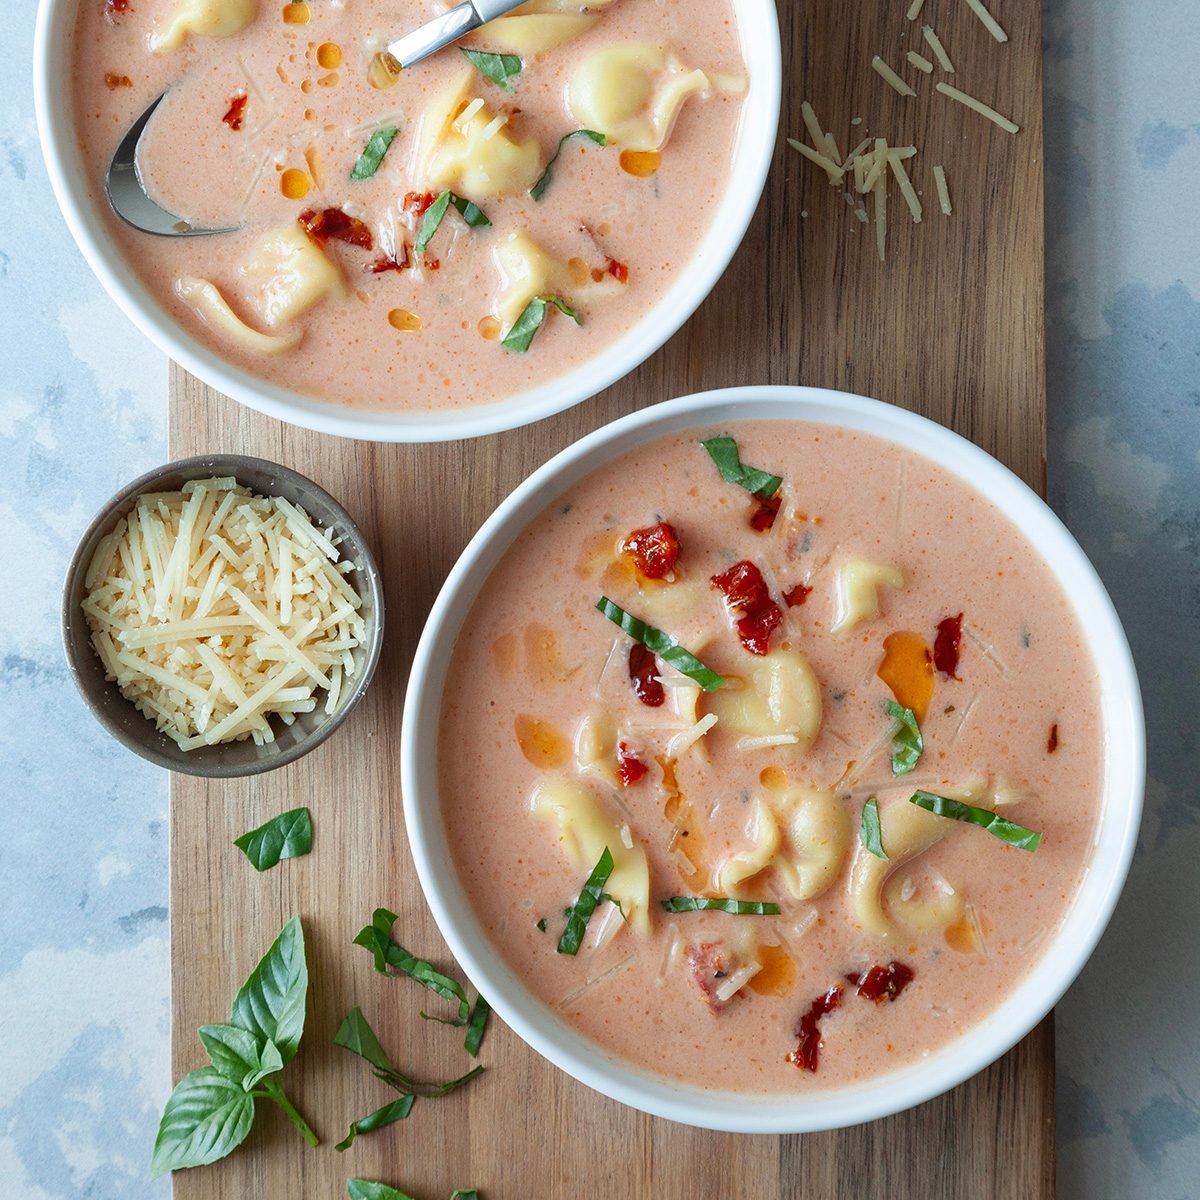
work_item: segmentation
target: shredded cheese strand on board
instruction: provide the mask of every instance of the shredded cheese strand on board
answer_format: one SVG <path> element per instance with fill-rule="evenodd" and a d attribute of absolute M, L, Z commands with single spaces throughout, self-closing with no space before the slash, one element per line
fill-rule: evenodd
<path fill-rule="evenodd" d="M 902 96 L 909 97 L 915 96 L 915 90 L 896 73 L 880 56 L 876 55 L 872 58 L 871 66 L 890 86 Z"/>
<path fill-rule="evenodd" d="M 933 173 L 938 195 L 940 208 L 943 214 L 951 216 L 952 208 L 945 172 L 943 166 L 939 164 L 933 167 Z"/>
<path fill-rule="evenodd" d="M 909 63 L 926 74 L 932 74 L 934 68 L 932 63 L 918 52 L 910 50 L 906 56 Z"/>
<path fill-rule="evenodd" d="M 986 7 L 981 0 L 966 0 L 967 4 L 997 42 L 1004 43 L 1008 41 L 1008 36 Z"/>
<path fill-rule="evenodd" d="M 1016 134 L 1020 127 L 1015 123 L 978 99 L 943 82 L 938 82 L 935 87 L 938 92 L 954 100 L 989 120 L 1011 134 Z"/>
<path fill-rule="evenodd" d="M 948 74 L 955 74 L 955 68 L 942 42 L 939 37 L 930 25 L 924 25 L 922 29 L 923 36 L 933 52 L 943 70 Z"/>

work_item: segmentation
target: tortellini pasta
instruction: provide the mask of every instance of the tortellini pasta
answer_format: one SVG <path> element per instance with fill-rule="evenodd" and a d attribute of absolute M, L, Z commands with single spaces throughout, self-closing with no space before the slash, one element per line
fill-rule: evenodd
<path fill-rule="evenodd" d="M 576 761 L 582 773 L 595 775 L 614 786 L 618 785 L 617 761 L 618 733 L 616 723 L 608 709 L 596 706 L 588 713 L 579 726 L 574 747 Z"/>
<path fill-rule="evenodd" d="M 543 167 L 541 146 L 536 138 L 518 139 L 507 132 L 507 115 L 495 115 L 480 98 L 467 98 L 472 77 L 469 71 L 455 80 L 428 105 L 421 119 L 415 168 L 418 180 L 432 189 L 451 188 L 477 203 L 504 194 L 526 192 L 539 177 Z"/>
<path fill-rule="evenodd" d="M 943 929 L 963 917 L 964 901 L 961 892 L 946 881 L 934 879 L 915 880 L 912 875 L 895 872 L 884 887 L 884 898 L 888 914 L 909 931 L 920 934 Z"/>
<path fill-rule="evenodd" d="M 507 236 L 496 245 L 493 255 L 501 276 L 501 285 L 494 304 L 495 315 L 506 330 L 511 327 L 529 302 L 537 295 L 558 292 L 566 270 L 559 261 L 548 254 L 524 232 L 518 231 Z"/>
<path fill-rule="evenodd" d="M 721 864 L 717 872 L 717 884 L 720 891 L 727 895 L 735 895 L 738 885 L 759 874 L 774 863 L 780 846 L 781 837 L 778 823 L 772 810 L 761 797 L 755 801 L 754 814 L 748 826 L 751 843 L 749 847 L 732 855 Z"/>
<path fill-rule="evenodd" d="M 242 267 L 242 274 L 255 283 L 255 303 L 266 325 L 275 327 L 294 319 L 328 297 L 340 297 L 344 292 L 343 280 L 337 267 L 297 223 L 292 223 L 270 231 L 258 244 L 253 255 Z"/>
<path fill-rule="evenodd" d="M 880 611 L 878 591 L 882 585 L 899 589 L 904 587 L 904 575 L 896 564 L 875 562 L 859 558 L 850 558 L 837 568 L 837 609 L 831 632 L 840 632 L 877 617 Z"/>
<path fill-rule="evenodd" d="M 249 25 L 257 16 L 258 0 L 180 0 L 163 25 L 150 36 L 150 49 L 156 53 L 177 49 L 189 35 L 222 38 L 236 35 Z"/>
<path fill-rule="evenodd" d="M 532 800 L 533 811 L 539 816 L 553 821 L 558 828 L 560 844 L 574 867 L 580 874 L 580 884 L 594 868 L 607 846 L 615 865 L 604 889 L 619 901 L 626 920 L 638 933 L 649 931 L 649 870 L 645 853 L 635 842 L 629 847 L 625 842 L 634 840 L 614 822 L 586 785 L 563 778 L 556 778 L 539 785 Z"/>
<path fill-rule="evenodd" d="M 845 803 L 828 791 L 800 784 L 788 786 L 776 805 L 781 817 L 783 839 L 775 864 L 776 874 L 793 897 L 800 900 L 816 898 L 829 889 L 840 872 L 853 836 L 852 822 Z"/>
<path fill-rule="evenodd" d="M 302 338 L 302 330 L 294 329 L 282 335 L 265 334 L 248 326 L 235 314 L 214 284 L 206 280 L 193 277 L 183 277 L 175 283 L 175 293 L 194 310 L 204 323 L 218 332 L 234 345 L 255 354 L 277 355 L 294 348 Z"/>
<path fill-rule="evenodd" d="M 702 70 L 689 70 L 674 54 L 653 43 L 626 43 L 603 48 L 587 56 L 571 78 L 568 95 L 571 110 L 581 126 L 602 132 L 609 140 L 635 151 L 659 151 L 670 137 L 678 112 L 689 96 L 710 94 L 709 79 Z"/>
<path fill-rule="evenodd" d="M 505 16 L 493 19 L 478 30 L 474 40 L 486 50 L 530 56 L 553 49 L 580 36 L 592 28 L 600 19 L 603 10 L 613 0 L 590 0 L 585 4 L 577 0 L 529 0 Z"/>
<path fill-rule="evenodd" d="M 822 717 L 822 703 L 819 683 L 805 655 L 798 649 L 775 648 L 762 657 L 757 656 L 749 667 L 740 687 L 724 688 L 701 697 L 701 706 L 718 715 L 723 730 L 751 738 L 793 737 L 800 753 L 807 750 L 819 731 Z"/>

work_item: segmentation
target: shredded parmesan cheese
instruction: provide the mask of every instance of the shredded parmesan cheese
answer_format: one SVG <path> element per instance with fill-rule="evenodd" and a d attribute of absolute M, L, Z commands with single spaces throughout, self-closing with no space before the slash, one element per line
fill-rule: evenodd
<path fill-rule="evenodd" d="M 933 167 L 933 173 L 938 195 L 940 208 L 943 214 L 951 216 L 952 208 L 945 172 L 943 166 L 939 164 Z"/>
<path fill-rule="evenodd" d="M 879 258 L 882 263 L 886 258 L 887 208 L 886 182 L 887 148 L 885 138 L 876 138 L 875 154 L 877 171 L 873 191 L 874 199 L 877 248 Z"/>
<path fill-rule="evenodd" d="M 1004 43 L 1008 41 L 1008 36 L 991 14 L 981 0 L 966 0 L 967 4 L 976 15 L 997 42 Z"/>
<path fill-rule="evenodd" d="M 1010 134 L 1016 134 L 1019 130 L 1019 126 L 992 108 L 975 98 L 943 82 L 938 82 L 935 89 L 942 94 L 960 103 L 996 124 Z"/>
<path fill-rule="evenodd" d="M 918 19 L 922 10 L 925 0 L 912 0 L 905 17 L 910 21 L 914 21 Z"/>
<path fill-rule="evenodd" d="M 926 74 L 931 74 L 933 70 L 933 64 L 923 56 L 915 51 L 909 50 L 906 56 L 909 63 Z"/>
<path fill-rule="evenodd" d="M 930 25 L 924 25 L 922 29 L 923 35 L 943 70 L 949 74 L 955 74 L 955 69 L 941 40 Z"/>
<path fill-rule="evenodd" d="M 718 718 L 716 714 L 709 713 L 697 721 L 694 725 L 672 738 L 668 745 L 667 752 L 668 757 L 677 758 L 694 744 L 716 725 Z"/>
<path fill-rule="evenodd" d="M 880 56 L 876 55 L 872 58 L 871 66 L 888 84 L 902 96 L 908 97 L 915 96 L 915 90 L 902 79 Z"/>
<path fill-rule="evenodd" d="M 727 1002 L 761 970 L 761 964 L 756 961 L 752 961 L 739 968 L 720 983 L 714 990 L 714 995 L 717 1001 L 721 1003 Z"/>
<path fill-rule="evenodd" d="M 274 741 L 273 714 L 289 726 L 298 714 L 316 709 L 315 689 L 326 689 L 325 712 L 336 709 L 345 679 L 356 672 L 353 651 L 366 639 L 360 598 L 343 576 L 354 565 L 342 560 L 335 538 L 315 527 L 305 512 L 284 499 L 255 496 L 230 478 L 189 481 L 180 492 L 144 495 L 97 548 L 85 576 L 83 608 L 98 656 L 124 696 L 184 750 L 250 737 L 259 745 Z"/>
<path fill-rule="evenodd" d="M 787 138 L 788 144 L 827 173 L 831 182 L 839 182 L 844 176 L 844 170 L 827 156 L 792 138 Z"/>
<path fill-rule="evenodd" d="M 922 206 L 920 200 L 915 191 L 902 161 L 905 156 L 901 152 L 893 150 L 888 155 L 888 161 L 892 171 L 896 178 L 903 196 L 909 208 L 914 223 L 920 223 L 922 219 Z"/>
<path fill-rule="evenodd" d="M 756 749 L 798 744 L 799 738 L 796 734 L 782 734 L 740 738 L 737 743 L 737 749 L 744 751 Z"/>

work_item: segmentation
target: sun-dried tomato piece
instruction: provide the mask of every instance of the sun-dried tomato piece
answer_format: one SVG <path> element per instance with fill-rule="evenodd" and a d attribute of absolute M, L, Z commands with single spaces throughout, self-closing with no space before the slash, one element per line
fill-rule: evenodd
<path fill-rule="evenodd" d="M 1047 754 L 1052 754 L 1056 752 L 1059 744 L 1059 727 L 1057 722 L 1051 725 L 1047 740 L 1046 748 Z"/>
<path fill-rule="evenodd" d="M 760 570 L 751 562 L 744 559 L 722 573 L 711 578 L 712 585 L 722 592 L 727 606 L 735 617 L 737 631 L 743 647 L 752 654 L 764 655 L 768 652 L 770 635 L 782 620 L 782 611 L 770 596 Z"/>
<path fill-rule="evenodd" d="M 321 210 L 306 209 L 299 214 L 298 220 L 308 235 L 321 244 L 331 240 L 338 240 L 368 250 L 373 249 L 373 239 L 369 227 L 362 221 L 345 213 L 342 209 L 334 207 Z"/>
<path fill-rule="evenodd" d="M 716 994 L 718 986 L 731 974 L 734 968 L 725 956 L 720 942 L 705 942 L 697 946 L 689 945 L 686 952 L 686 960 L 689 971 L 712 1013 L 719 1014 L 729 1001 L 721 1001 Z M 735 993 L 731 1000 L 737 998 L 741 993 Z"/>
<path fill-rule="evenodd" d="M 757 507 L 750 516 L 750 525 L 757 531 L 763 532 L 772 528 L 781 505 L 782 497 L 778 494 L 764 499 L 760 499 Z"/>
<path fill-rule="evenodd" d="M 665 699 L 665 687 L 656 677 L 659 673 L 658 663 L 654 654 L 640 642 L 635 642 L 630 649 L 628 664 L 629 677 L 636 695 L 643 704 L 652 707 L 661 706 Z"/>
<path fill-rule="evenodd" d="M 242 94 L 231 97 L 228 110 L 222 118 L 223 123 L 227 124 L 232 131 L 237 132 L 241 130 L 244 122 L 245 112 L 248 102 L 248 94 Z"/>
<path fill-rule="evenodd" d="M 787 607 L 798 607 L 803 605 L 813 590 L 813 587 L 802 584 L 796 584 L 793 588 L 783 593 L 783 598 Z"/>
<path fill-rule="evenodd" d="M 423 264 L 425 268 L 431 271 L 435 271 L 440 269 L 440 260 L 435 258 L 423 257 Z"/>
<path fill-rule="evenodd" d="M 845 977 L 851 985 L 855 986 L 860 997 L 879 1003 L 885 1001 L 894 1001 L 914 978 L 914 971 L 906 965 L 898 961 L 893 961 L 887 965 L 877 964 L 858 974 L 849 974 Z"/>
<path fill-rule="evenodd" d="M 622 786 L 629 787 L 641 780 L 647 773 L 648 769 L 646 765 L 633 754 L 625 742 L 619 742 L 617 754 L 618 766 L 618 775 Z"/>
<path fill-rule="evenodd" d="M 629 534 L 622 544 L 622 549 L 633 561 L 640 573 L 648 579 L 663 579 L 672 574 L 680 553 L 680 542 L 677 532 L 669 522 L 661 521 L 655 525 L 638 529 Z"/>
<path fill-rule="evenodd" d="M 365 272 L 376 274 L 392 271 L 400 271 L 411 267 L 410 249 L 407 242 L 402 242 L 395 253 L 378 258 L 364 267 Z"/>
<path fill-rule="evenodd" d="M 629 276 L 629 269 L 627 265 L 613 258 L 609 257 L 607 261 L 607 270 L 619 283 L 627 283 Z"/>
<path fill-rule="evenodd" d="M 132 87 L 133 83 L 132 79 L 127 75 L 108 72 L 104 76 L 105 85 L 111 90 L 116 90 L 117 88 Z"/>
<path fill-rule="evenodd" d="M 815 999 L 810 1007 L 801 1017 L 794 1032 L 798 1042 L 796 1048 L 788 1053 L 787 1060 L 799 1069 L 815 1072 L 818 1068 L 819 1052 L 823 1044 L 819 1027 L 820 1018 L 840 1007 L 844 991 L 840 984 L 835 984 L 824 994 Z"/>
<path fill-rule="evenodd" d="M 956 673 L 959 660 L 962 632 L 963 612 L 947 618 L 938 623 L 933 655 L 936 669 L 947 677 L 958 679 Z"/>
<path fill-rule="evenodd" d="M 410 192 L 405 195 L 402 208 L 418 217 L 423 216 L 436 198 L 433 192 Z"/>

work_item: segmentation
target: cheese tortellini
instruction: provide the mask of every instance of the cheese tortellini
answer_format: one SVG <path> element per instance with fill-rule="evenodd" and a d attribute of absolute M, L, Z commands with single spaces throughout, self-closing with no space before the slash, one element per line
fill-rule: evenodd
<path fill-rule="evenodd" d="M 586 33 L 600 20 L 602 11 L 612 0 L 590 0 L 586 5 L 570 0 L 529 0 L 509 14 L 492 20 L 481 27 L 473 41 L 489 51 L 517 54 L 525 58 L 551 50 Z"/>
<path fill-rule="evenodd" d="M 533 797 L 532 806 L 535 813 L 554 822 L 557 827 L 561 846 L 583 881 L 594 868 L 607 846 L 614 860 L 614 867 L 604 889 L 619 901 L 626 920 L 639 934 L 649 931 L 649 870 L 645 853 L 634 841 L 627 828 L 622 830 L 606 812 L 586 785 L 562 778 L 556 778 L 539 785 Z"/>
<path fill-rule="evenodd" d="M 572 77 L 568 93 L 570 109 L 581 126 L 603 133 L 611 141 L 636 151 L 659 151 L 669 138 L 680 108 L 691 95 L 707 96 L 710 92 L 710 81 L 702 70 L 689 70 L 674 54 L 653 43 L 629 43 L 604 47 L 585 58 Z"/>
<path fill-rule="evenodd" d="M 904 587 L 904 575 L 896 564 L 875 562 L 859 558 L 851 558 L 841 564 L 837 571 L 837 609 L 831 632 L 840 632 L 877 617 L 880 611 L 878 591 L 884 585 L 899 589 Z"/>
<path fill-rule="evenodd" d="M 779 826 L 774 814 L 769 806 L 761 797 L 755 801 L 754 814 L 747 827 L 751 842 L 749 847 L 734 854 L 725 860 L 718 869 L 716 878 L 719 890 L 725 895 L 734 895 L 740 884 L 752 878 L 774 864 L 781 840 Z"/>
<path fill-rule="evenodd" d="M 819 684 L 806 656 L 798 649 L 775 648 L 763 656 L 756 656 L 746 671 L 741 687 L 724 688 L 701 697 L 701 707 L 718 715 L 723 730 L 752 738 L 794 737 L 797 751 L 807 751 L 819 731 L 822 717 L 822 702 Z"/>
<path fill-rule="evenodd" d="M 301 315 L 328 297 L 341 297 L 344 293 L 344 284 L 338 268 L 297 223 L 270 230 L 258 244 L 252 256 L 241 268 L 241 273 L 255 285 L 255 303 L 265 323 L 271 327 L 279 326 Z"/>
<path fill-rule="evenodd" d="M 606 709 L 596 706 L 585 716 L 579 727 L 574 744 L 575 759 L 582 773 L 594 775 L 616 787 L 619 782 L 617 772 L 618 729 L 612 714 Z"/>
<path fill-rule="evenodd" d="M 559 292 L 566 275 L 566 270 L 562 263 L 548 254 L 525 232 L 519 231 L 509 235 L 498 243 L 492 253 L 501 276 L 501 284 L 494 303 L 494 314 L 507 332 L 530 301 L 537 295 Z"/>
<path fill-rule="evenodd" d="M 177 49 L 191 35 L 219 38 L 231 37 L 239 33 L 257 17 L 258 0 L 180 0 L 163 25 L 150 36 L 150 49 L 156 53 Z"/>
<path fill-rule="evenodd" d="M 781 815 L 783 840 L 775 865 L 776 873 L 791 895 L 799 900 L 812 899 L 821 895 L 833 884 L 840 872 L 853 836 L 852 822 L 846 804 L 829 791 L 800 784 L 788 786 L 776 805 Z"/>
<path fill-rule="evenodd" d="M 417 179 L 433 190 L 449 188 L 478 203 L 500 195 L 526 192 L 539 177 L 543 167 L 541 146 L 536 138 L 520 139 L 509 134 L 506 114 L 495 115 L 480 98 L 467 98 L 472 77 L 469 71 L 457 78 L 428 105 L 421 119 L 415 163 Z"/>
<path fill-rule="evenodd" d="M 233 311 L 216 286 L 209 281 L 193 277 L 183 277 L 176 282 L 175 293 L 193 309 L 205 324 L 219 333 L 235 346 L 255 354 L 277 355 L 294 348 L 302 338 L 302 330 L 294 329 L 282 335 L 265 334 L 245 324 Z"/>

